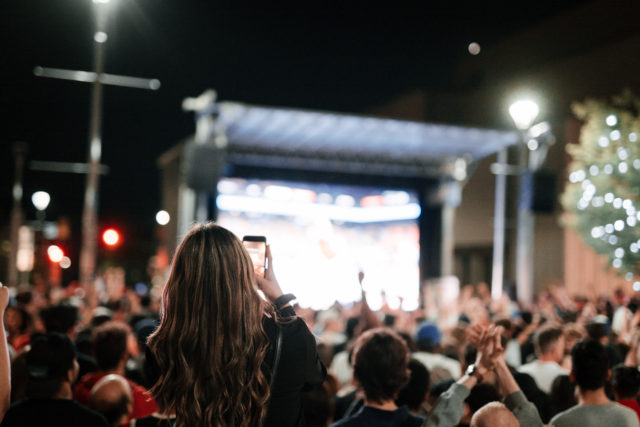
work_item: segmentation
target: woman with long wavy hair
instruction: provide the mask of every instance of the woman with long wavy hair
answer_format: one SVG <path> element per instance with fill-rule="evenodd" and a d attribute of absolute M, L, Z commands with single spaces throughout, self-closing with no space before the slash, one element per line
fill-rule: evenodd
<path fill-rule="evenodd" d="M 264 278 L 255 274 L 250 257 L 239 239 L 229 231 L 212 223 L 195 226 L 182 241 L 175 254 L 169 278 L 164 289 L 160 327 L 149 337 L 147 354 L 148 370 L 156 381 L 150 391 L 164 414 L 175 414 L 176 425 L 231 426 L 258 426 L 262 425 L 295 426 L 303 423 L 300 393 L 305 385 L 322 383 L 326 372 L 319 360 L 315 348 L 315 340 L 302 320 L 297 318 L 277 282 L 271 266 L 270 251 L 267 247 L 268 267 Z M 279 333 L 282 341 L 281 350 L 276 358 L 275 344 Z M 272 391 L 270 385 L 272 370 L 277 372 Z M 279 360 L 280 369 L 274 369 L 274 359 Z M 258 289 L 262 290 L 268 302 L 259 295 Z"/>

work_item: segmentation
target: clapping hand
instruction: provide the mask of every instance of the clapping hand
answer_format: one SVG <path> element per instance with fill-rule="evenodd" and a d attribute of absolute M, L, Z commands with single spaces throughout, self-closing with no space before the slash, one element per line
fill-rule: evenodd
<path fill-rule="evenodd" d="M 503 356 L 504 352 L 501 341 L 502 327 L 493 325 L 486 329 L 478 325 L 469 328 L 468 339 L 477 346 L 477 354 L 475 364 L 478 369 L 483 373 L 494 370 L 497 361 Z"/>

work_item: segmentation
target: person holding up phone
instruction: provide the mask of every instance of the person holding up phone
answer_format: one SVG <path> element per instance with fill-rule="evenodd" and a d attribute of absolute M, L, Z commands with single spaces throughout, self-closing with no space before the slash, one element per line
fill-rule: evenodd
<path fill-rule="evenodd" d="M 267 245 L 265 236 L 244 236 L 242 241 L 253 263 L 255 273 L 261 277 L 265 277 L 266 263 L 266 249 Z"/>
<path fill-rule="evenodd" d="M 229 231 L 213 223 L 195 225 L 181 242 L 175 254 L 169 278 L 164 290 L 162 317 L 159 328 L 149 337 L 146 370 L 154 382 L 151 391 L 163 414 L 176 417 L 176 425 L 279 426 L 304 426 L 301 395 L 303 388 L 322 383 L 327 372 L 318 358 L 315 339 L 302 319 L 297 318 L 290 304 L 294 297 L 290 294 L 284 295 L 275 277 L 269 246 L 264 247 L 268 266 L 263 277 L 255 273 L 250 256 L 239 239 Z M 261 298 L 258 289 L 262 291 L 268 302 Z"/>

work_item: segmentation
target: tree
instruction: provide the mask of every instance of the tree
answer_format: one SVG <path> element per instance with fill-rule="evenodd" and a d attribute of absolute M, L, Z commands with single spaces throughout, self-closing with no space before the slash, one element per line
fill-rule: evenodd
<path fill-rule="evenodd" d="M 629 90 L 609 101 L 590 99 L 572 106 L 574 114 L 584 122 L 581 130 L 579 144 L 568 144 L 567 150 L 571 157 L 569 180 L 562 196 L 562 204 L 565 210 L 562 220 L 563 225 L 577 231 L 584 241 L 598 253 L 607 255 L 612 266 L 629 281 L 640 272 L 640 140 L 640 101 Z"/>

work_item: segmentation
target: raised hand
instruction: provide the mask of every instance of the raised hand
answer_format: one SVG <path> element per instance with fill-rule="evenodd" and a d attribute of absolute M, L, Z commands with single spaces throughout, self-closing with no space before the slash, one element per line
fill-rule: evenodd
<path fill-rule="evenodd" d="M 259 289 L 263 292 L 268 299 L 272 302 L 283 294 L 283 292 L 280 287 L 274 273 L 273 264 L 269 245 L 267 245 L 266 250 L 267 263 L 268 267 L 265 271 L 265 277 L 262 277 L 258 274 L 256 274 L 256 278 Z"/>

